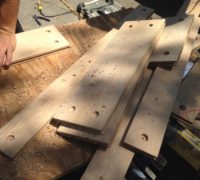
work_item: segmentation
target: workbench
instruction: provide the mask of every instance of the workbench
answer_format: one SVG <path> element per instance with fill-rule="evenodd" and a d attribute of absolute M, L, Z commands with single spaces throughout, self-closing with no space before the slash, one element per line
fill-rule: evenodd
<path fill-rule="evenodd" d="M 71 47 L 63 50 L 29 60 L 19 64 L 14 65 L 7 71 L 2 71 L 0 75 L 0 127 L 3 127 L 9 120 L 42 92 L 50 84 L 74 63 L 82 55 L 93 45 L 100 39 L 113 27 L 128 14 L 129 10 L 124 10 L 122 11 L 105 17 L 103 16 L 88 20 L 83 20 L 64 25 L 57 26 L 58 29 L 70 43 Z M 90 144 L 82 143 L 78 141 L 67 140 L 56 135 L 56 124 L 52 123 L 53 124 L 47 124 L 33 140 L 27 144 L 23 150 L 16 156 L 14 160 L 10 160 L 4 156 L 0 154 L 0 179 L 46 179 L 55 178 L 61 175 L 69 172 L 82 164 L 87 163 L 90 159 L 95 151 L 96 147 Z"/>

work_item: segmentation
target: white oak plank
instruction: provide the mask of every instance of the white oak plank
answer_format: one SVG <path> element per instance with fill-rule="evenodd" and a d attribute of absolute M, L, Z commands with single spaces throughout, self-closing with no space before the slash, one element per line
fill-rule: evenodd
<path fill-rule="evenodd" d="M 135 76 L 138 68 L 142 65 L 144 67 L 148 60 L 150 55 L 156 44 L 164 26 L 164 20 L 145 20 L 143 21 L 130 21 L 125 23 L 120 30 L 108 45 L 103 53 L 98 58 L 93 66 L 86 74 L 80 82 L 65 100 L 65 102 L 55 115 L 53 118 L 59 122 L 69 124 L 102 133 L 118 103 L 125 89 L 133 76 Z M 143 34 L 147 34 L 144 37 Z"/>
<path fill-rule="evenodd" d="M 17 45 L 16 49 L 13 55 L 13 59 L 12 64 L 22 61 L 32 58 L 42 55 L 59 50 L 69 47 L 69 43 L 54 26 L 52 26 L 54 25 L 50 26 L 33 30 L 20 33 L 16 34 L 17 44 Z"/>

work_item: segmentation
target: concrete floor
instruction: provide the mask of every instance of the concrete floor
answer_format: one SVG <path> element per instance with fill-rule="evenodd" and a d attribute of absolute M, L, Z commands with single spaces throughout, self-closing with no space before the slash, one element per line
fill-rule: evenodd
<path fill-rule="evenodd" d="M 47 22 L 43 20 L 40 20 L 41 24 L 41 26 L 38 25 L 33 18 L 33 15 L 37 15 L 40 16 L 40 14 L 37 9 L 37 0 L 28 0 L 30 1 L 25 0 L 21 0 L 20 5 L 19 15 L 18 18 L 21 25 L 24 31 L 25 31 L 38 28 L 44 26 L 53 25 L 51 24 L 57 25 L 62 24 L 66 24 L 70 22 L 77 21 L 78 19 L 77 15 L 74 14 L 67 9 L 65 5 L 64 6 L 60 0 L 44 0 L 42 1 L 43 7 L 43 12 L 47 15 L 53 15 L 63 13 L 67 13 L 67 14 L 55 17 L 49 18 L 51 22 Z M 137 3 L 133 0 L 115 0 L 117 3 L 124 7 L 135 7 Z M 70 4 L 73 9 L 76 9 L 77 4 L 78 4 L 82 2 L 92 1 L 90 0 L 64 0 L 69 4 Z"/>

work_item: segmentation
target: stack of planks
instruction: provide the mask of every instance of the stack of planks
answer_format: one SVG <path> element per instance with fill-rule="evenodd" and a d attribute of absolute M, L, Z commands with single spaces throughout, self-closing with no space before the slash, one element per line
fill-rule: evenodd
<path fill-rule="evenodd" d="M 125 174 L 135 152 L 138 151 L 157 158 L 169 120 L 182 80 L 183 72 L 193 48 L 193 44 L 198 32 L 200 21 L 199 11 L 200 7 L 198 3 L 193 10 L 187 15 L 180 11 L 176 17 L 166 19 L 146 20 L 152 15 L 153 10 L 143 6 L 138 6 L 121 22 L 117 28 L 112 30 L 55 81 L 31 103 L 20 112 L 6 125 L 0 131 L 0 151 L 12 159 L 33 137 L 42 127 L 52 119 L 60 124 L 57 133 L 63 136 L 71 137 L 96 144 L 108 148 L 104 151 L 99 148 L 95 154 L 82 178 L 87 180 L 100 179 L 124 179 Z M 147 69 L 149 65 L 154 66 L 154 70 Z M 163 65 L 171 68 L 161 68 Z"/>

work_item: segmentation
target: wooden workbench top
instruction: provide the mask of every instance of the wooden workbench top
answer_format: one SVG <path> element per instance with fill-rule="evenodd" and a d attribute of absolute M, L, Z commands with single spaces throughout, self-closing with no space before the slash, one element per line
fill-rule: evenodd
<path fill-rule="evenodd" d="M 102 37 L 115 25 L 128 14 L 129 10 L 125 10 L 115 14 L 96 18 L 86 21 L 84 20 L 57 27 L 62 34 L 67 38 L 71 45 L 71 48 L 40 57 L 30 61 L 12 66 L 8 71 L 2 71 L 0 74 L 0 127 L 2 127 L 18 112 L 22 109 L 30 102 L 52 82 L 66 70 L 83 54 Z M 13 161 L 11 161 L 2 155 L 0 155 L 0 179 L 47 179 L 56 177 L 71 170 L 88 161 L 91 157 L 95 149 L 92 145 L 74 141 L 67 141 L 55 134 L 56 129 L 55 125 L 51 125 L 49 124 L 43 128 L 39 134 L 19 153 Z"/>

